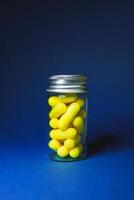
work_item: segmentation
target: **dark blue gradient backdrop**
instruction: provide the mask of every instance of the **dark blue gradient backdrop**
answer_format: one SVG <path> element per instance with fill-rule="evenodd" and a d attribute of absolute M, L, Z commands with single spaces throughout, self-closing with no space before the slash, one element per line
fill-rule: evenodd
<path fill-rule="evenodd" d="M 57 198 L 72 199 L 89 199 L 93 200 L 106 199 L 114 200 L 118 199 L 129 200 L 134 199 L 134 195 L 132 189 L 134 174 L 134 153 L 133 149 L 134 145 L 134 65 L 133 53 L 134 41 L 133 37 L 134 33 L 133 21 L 134 19 L 133 8 L 133 4 L 128 1 L 119 2 L 115 1 L 109 1 L 105 2 L 97 1 L 16 1 L 1 1 L 0 12 L 0 120 L 0 130 L 1 162 L 0 199 L 2 200 L 17 199 L 22 200 L 33 199 L 45 199 L 49 200 Z M 47 95 L 46 90 L 48 86 L 48 76 L 57 74 L 84 74 L 88 76 L 89 102 L 88 125 L 88 137 L 91 144 L 93 156 L 89 156 L 88 160 L 77 163 L 56 163 L 49 161 L 47 157 L 48 117 Z M 103 147 L 112 140 L 114 144 L 104 151 Z M 106 138 L 110 136 L 111 140 Z"/>

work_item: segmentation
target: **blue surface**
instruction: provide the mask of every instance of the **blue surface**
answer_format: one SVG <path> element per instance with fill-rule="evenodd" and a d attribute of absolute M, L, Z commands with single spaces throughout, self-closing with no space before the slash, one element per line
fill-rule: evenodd
<path fill-rule="evenodd" d="M 90 199 L 94 200 L 99 199 L 120 200 L 118 199 L 127 200 L 134 200 L 133 182 L 134 184 L 134 149 L 129 144 L 129 147 L 122 145 L 120 147 L 118 143 L 114 145 L 104 150 L 102 147 L 102 152 L 98 151 L 95 155 L 91 155 L 87 160 L 76 162 L 65 163 L 55 162 L 48 159 L 48 153 L 47 151 L 36 148 L 34 150 L 28 149 L 23 149 L 19 148 L 5 151 L 1 151 L 0 156 L 0 199 L 3 200 L 17 199 L 22 200 L 26 200 L 30 199 L 34 200 L 41 199 L 39 200 L 50 199 L 68 199 L 72 200 L 77 199 Z"/>
<path fill-rule="evenodd" d="M 134 19 L 133 4 L 128 1 L 120 3 L 117 1 L 108 2 L 98 1 L 75 1 L 71 0 L 65 1 L 37 1 L 14 0 L 10 1 L 1 1 L 0 12 L 0 126 L 0 200 L 25 200 L 58 199 L 65 198 L 63 199 L 120 200 L 134 200 L 134 194 L 133 188 L 134 184 L 134 105 L 134 77 L 133 40 L 134 30 L 133 23 Z M 47 96 L 45 91 L 48 86 L 48 76 L 53 74 L 86 74 L 89 79 L 88 85 L 89 93 L 88 133 L 89 141 L 89 158 L 84 161 L 73 163 L 57 163 L 48 160 L 48 151 L 47 147 L 48 135 L 48 115 Z"/>

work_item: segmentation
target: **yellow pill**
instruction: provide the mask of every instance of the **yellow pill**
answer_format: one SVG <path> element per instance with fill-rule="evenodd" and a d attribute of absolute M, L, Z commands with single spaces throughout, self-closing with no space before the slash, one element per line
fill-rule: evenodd
<path fill-rule="evenodd" d="M 58 139 L 59 140 L 57 137 L 59 136 L 60 130 L 61 129 L 52 129 L 49 134 L 50 138 L 54 139 Z"/>
<path fill-rule="evenodd" d="M 56 139 L 60 140 L 69 139 L 70 137 L 70 139 L 74 138 L 77 134 L 77 132 L 75 128 L 69 128 L 65 130 L 62 130 L 58 129 L 52 130 L 50 132 L 50 136 L 52 139 Z"/>
<path fill-rule="evenodd" d="M 78 133 L 82 133 L 84 128 L 84 123 L 82 117 L 78 116 L 73 120 L 73 126 L 77 129 Z"/>
<path fill-rule="evenodd" d="M 59 103 L 61 102 L 59 98 L 57 96 L 53 96 L 48 99 L 48 104 L 52 107 L 53 107 Z"/>
<path fill-rule="evenodd" d="M 59 96 L 59 98 L 61 101 L 62 102 L 67 104 L 70 103 L 74 102 L 77 98 L 77 95 L 75 94 L 66 94 L 68 95 L 63 95 Z"/>
<path fill-rule="evenodd" d="M 79 107 L 83 107 L 84 105 L 85 104 L 83 99 L 82 98 L 78 98 L 76 102 L 81 106 Z"/>
<path fill-rule="evenodd" d="M 73 139 L 66 139 L 64 143 L 64 146 L 68 149 L 72 149 L 75 145 L 75 140 Z"/>
<path fill-rule="evenodd" d="M 49 142 L 48 146 L 55 151 L 57 151 L 57 149 L 61 146 L 62 146 L 60 142 L 57 140 L 53 139 Z"/>
<path fill-rule="evenodd" d="M 80 116 L 84 119 L 86 118 L 86 111 L 82 110 L 79 110 L 81 111 L 77 114 Z"/>
<path fill-rule="evenodd" d="M 80 153 L 80 149 L 77 145 L 77 147 L 75 147 L 69 151 L 69 155 L 73 158 L 75 158 L 79 157 Z"/>
<path fill-rule="evenodd" d="M 64 146 L 62 146 L 58 148 L 57 153 L 60 157 L 66 157 L 68 154 L 68 149 Z"/>
<path fill-rule="evenodd" d="M 54 129 L 58 128 L 58 119 L 56 118 L 54 118 L 50 120 L 49 123 L 50 127 L 54 128 Z"/>
<path fill-rule="evenodd" d="M 57 105 L 50 111 L 49 116 L 52 120 L 52 118 L 57 118 L 61 116 L 65 111 L 66 113 L 67 108 L 65 104 L 63 103 L 57 103 L 59 104 L 55 104 Z"/>
<path fill-rule="evenodd" d="M 71 104 L 67 109 L 67 110 L 61 117 L 58 122 L 58 126 L 59 128 L 64 129 L 68 128 L 70 124 L 73 120 L 79 111 L 80 109 L 80 105 L 77 103 L 71 103 Z"/>

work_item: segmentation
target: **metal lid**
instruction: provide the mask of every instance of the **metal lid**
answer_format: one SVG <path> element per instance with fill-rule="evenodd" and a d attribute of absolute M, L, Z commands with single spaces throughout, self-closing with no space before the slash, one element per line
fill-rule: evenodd
<path fill-rule="evenodd" d="M 87 91 L 86 85 L 87 79 L 87 77 L 83 75 L 53 75 L 55 76 L 51 76 L 49 77 L 50 83 L 50 85 L 48 89 L 46 90 L 49 92 L 67 93 L 86 93 Z"/>

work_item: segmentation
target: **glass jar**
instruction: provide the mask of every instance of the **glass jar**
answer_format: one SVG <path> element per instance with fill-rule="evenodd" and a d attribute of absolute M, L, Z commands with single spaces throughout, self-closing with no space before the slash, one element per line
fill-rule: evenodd
<path fill-rule="evenodd" d="M 85 159 L 87 155 L 87 98 L 87 86 L 86 88 L 87 77 L 83 75 L 57 75 L 49 77 L 50 85 L 47 90 L 49 94 L 48 97 L 48 103 L 50 107 L 49 118 L 49 122 L 50 130 L 49 135 L 50 139 L 48 145 L 51 150 L 52 148 L 52 152 L 50 155 L 50 159 L 58 161 L 73 161 L 78 160 Z"/>

